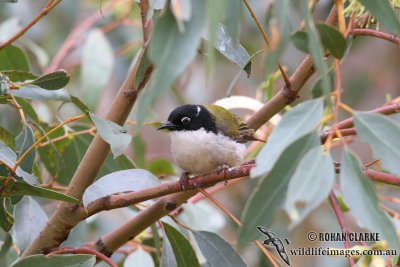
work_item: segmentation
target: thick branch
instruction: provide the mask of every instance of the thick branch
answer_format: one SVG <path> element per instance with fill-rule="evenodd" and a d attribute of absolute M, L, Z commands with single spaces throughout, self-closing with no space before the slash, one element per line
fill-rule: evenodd
<path fill-rule="evenodd" d="M 80 222 L 79 211 L 78 206 L 69 204 L 64 202 L 59 204 L 57 209 L 48 222 L 44 230 L 25 251 L 22 256 L 23 257 L 33 254 L 41 253 L 44 248 L 58 246 L 61 242 L 65 240 L 68 235 L 71 228 Z M 110 148 L 108 144 L 98 135 L 96 135 L 89 147 L 77 169 L 68 187 L 66 194 L 81 199 L 83 194 L 86 189 L 94 180 L 108 155 Z M 152 72 L 152 66 L 148 67 L 138 88 L 134 88 L 134 83 L 138 67 L 145 50 L 144 47 L 139 53 L 134 62 L 133 66 L 129 71 L 127 76 L 116 97 L 113 102 L 106 118 L 120 125 L 124 124 L 140 92 L 148 81 Z"/>

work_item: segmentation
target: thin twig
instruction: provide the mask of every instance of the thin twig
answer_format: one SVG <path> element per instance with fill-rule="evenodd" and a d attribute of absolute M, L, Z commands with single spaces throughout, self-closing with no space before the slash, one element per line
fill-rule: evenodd
<path fill-rule="evenodd" d="M 45 256 L 50 257 L 59 254 L 87 254 L 96 256 L 97 259 L 105 261 L 108 264 L 112 267 L 117 267 L 119 266 L 110 259 L 110 258 L 103 254 L 93 249 L 83 247 L 79 248 L 61 247 L 62 248 L 57 248 Z"/>
<path fill-rule="evenodd" d="M 52 143 L 58 142 L 71 137 L 72 136 L 82 135 L 85 134 L 89 134 L 93 136 L 95 136 L 94 130 L 95 132 L 96 128 L 94 127 L 90 128 L 85 130 L 68 133 L 66 133 L 63 135 L 47 141 L 42 143 L 38 144 L 38 147 L 43 147 L 48 145 Z"/>
<path fill-rule="evenodd" d="M 43 17 L 49 12 L 63 0 L 58 0 L 52 1 L 54 0 L 49 0 L 45 7 L 42 10 L 34 19 L 19 31 L 8 40 L 2 44 L 0 46 L 0 51 L 6 47 L 11 44 L 19 38 L 27 31 L 32 27 Z"/>
<path fill-rule="evenodd" d="M 396 44 L 400 44 L 400 37 L 390 34 L 376 30 L 370 29 L 354 29 L 350 31 L 353 36 L 367 36 L 379 38 L 393 43 Z"/>

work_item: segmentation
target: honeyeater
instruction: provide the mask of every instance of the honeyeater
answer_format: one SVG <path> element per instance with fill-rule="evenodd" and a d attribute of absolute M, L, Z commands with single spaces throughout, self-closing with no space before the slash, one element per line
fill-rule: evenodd
<path fill-rule="evenodd" d="M 166 129 L 170 132 L 171 140 L 171 150 L 174 158 L 178 166 L 187 173 L 200 174 L 215 171 L 222 166 L 227 166 L 231 167 L 243 164 L 245 148 L 244 143 L 251 140 L 259 140 L 254 137 L 254 131 L 248 127 L 240 118 L 224 108 L 216 105 L 197 105 L 189 104 L 175 108 L 170 114 L 167 121 L 160 126 L 158 130 Z"/>

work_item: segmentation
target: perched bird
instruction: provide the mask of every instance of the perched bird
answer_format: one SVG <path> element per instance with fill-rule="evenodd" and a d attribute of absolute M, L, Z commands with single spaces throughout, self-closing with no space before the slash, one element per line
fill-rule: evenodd
<path fill-rule="evenodd" d="M 223 166 L 236 166 L 242 164 L 244 159 L 245 146 L 243 143 L 252 140 L 258 140 L 253 136 L 254 131 L 248 127 L 241 119 L 224 108 L 216 105 L 193 105 L 189 104 L 175 108 L 170 114 L 167 121 L 160 126 L 158 130 L 166 129 L 170 132 L 171 138 L 171 150 L 174 158 L 179 167 L 187 173 L 197 174 L 201 174 L 214 171 Z"/>

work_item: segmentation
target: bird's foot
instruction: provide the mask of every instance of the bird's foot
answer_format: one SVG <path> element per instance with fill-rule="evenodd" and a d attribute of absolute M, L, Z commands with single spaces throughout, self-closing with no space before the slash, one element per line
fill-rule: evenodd
<path fill-rule="evenodd" d="M 183 171 L 179 179 L 179 182 L 182 190 L 186 192 L 186 188 L 187 190 L 189 183 L 188 185 L 189 177 L 189 172 L 185 171 Z"/>

